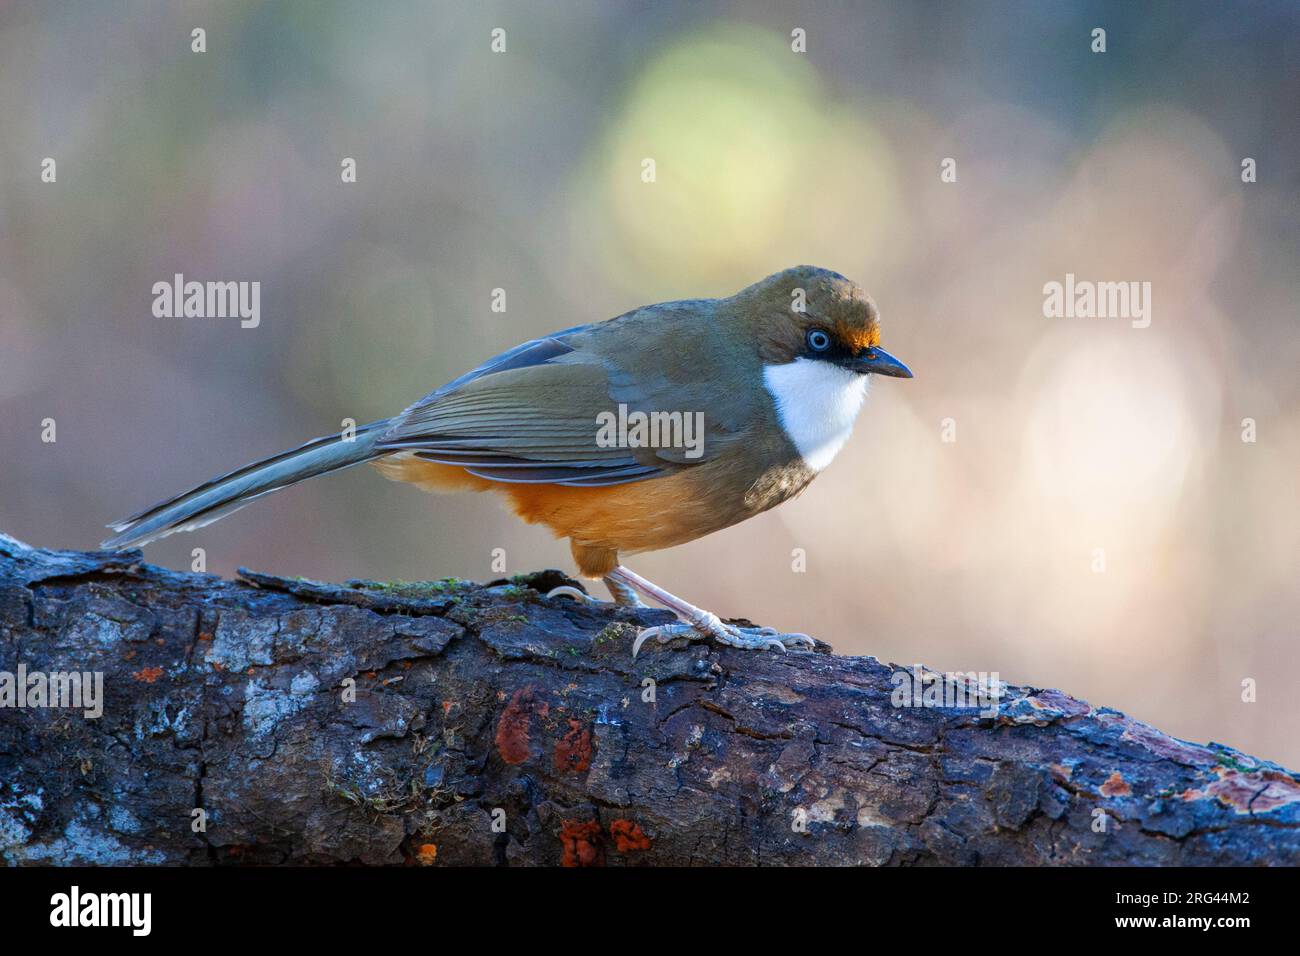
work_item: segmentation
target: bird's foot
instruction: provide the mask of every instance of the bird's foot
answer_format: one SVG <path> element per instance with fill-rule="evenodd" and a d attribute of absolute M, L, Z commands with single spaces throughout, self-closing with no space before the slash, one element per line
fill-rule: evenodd
<path fill-rule="evenodd" d="M 743 627 L 726 623 L 710 612 L 699 610 L 690 620 L 647 628 L 639 633 L 632 646 L 632 656 L 636 656 L 645 641 L 652 638 L 663 644 L 677 638 L 714 640 L 724 645 L 752 650 L 778 649 L 784 652 L 792 645 L 805 645 L 810 649 L 815 647 L 814 639 L 803 633 L 781 633 L 770 627 Z"/>

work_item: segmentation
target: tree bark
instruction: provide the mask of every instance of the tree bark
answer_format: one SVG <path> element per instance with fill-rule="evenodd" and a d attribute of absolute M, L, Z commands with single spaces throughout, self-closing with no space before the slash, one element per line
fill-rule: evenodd
<path fill-rule="evenodd" d="M 0 711 L 0 861 L 9 864 L 400 864 L 423 865 L 868 864 L 1300 864 L 1300 781 L 1286 769 L 1221 746 L 1184 743 L 1110 709 L 1096 708 L 1058 691 L 999 684 L 996 706 L 895 706 L 913 675 L 868 657 L 742 651 L 680 640 L 629 654 L 636 627 L 664 622 L 668 612 L 544 599 L 543 593 L 568 579 L 553 570 L 487 585 L 453 581 L 399 586 L 357 581 L 334 585 L 243 572 L 236 582 L 144 565 L 139 554 L 39 551 L 0 534 L 0 678 L 9 673 L 10 700 Z M 102 673 L 102 716 L 85 717 L 82 708 L 32 706 L 33 676 L 71 672 Z M 971 686 L 927 674 L 917 686 L 938 695 Z"/>

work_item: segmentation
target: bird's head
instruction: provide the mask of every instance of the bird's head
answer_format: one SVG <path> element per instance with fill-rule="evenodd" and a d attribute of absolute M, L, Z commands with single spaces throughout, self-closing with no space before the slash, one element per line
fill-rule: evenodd
<path fill-rule="evenodd" d="M 911 379 L 912 374 L 906 365 L 880 347 L 880 322 L 876 305 L 860 286 L 835 272 L 811 266 L 798 266 L 770 276 L 735 295 L 738 313 L 748 318 L 749 331 L 765 366 L 809 362 L 824 363 L 857 375 L 873 374 Z"/>
<path fill-rule="evenodd" d="M 861 288 L 836 272 L 802 265 L 773 275 L 735 295 L 729 304 L 746 343 L 756 348 L 765 390 L 770 394 L 780 425 L 807 467 L 816 472 L 827 466 L 847 440 L 866 393 L 870 375 L 912 378 L 909 368 L 879 346 L 880 332 L 877 307 Z"/>

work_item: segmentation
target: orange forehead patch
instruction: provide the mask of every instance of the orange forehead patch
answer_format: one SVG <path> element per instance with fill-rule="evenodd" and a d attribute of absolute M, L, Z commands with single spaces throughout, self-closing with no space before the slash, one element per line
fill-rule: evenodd
<path fill-rule="evenodd" d="M 880 340 L 879 325 L 873 322 L 866 327 L 856 326 L 849 328 L 842 327 L 837 330 L 838 337 L 843 344 L 855 352 L 878 345 Z"/>

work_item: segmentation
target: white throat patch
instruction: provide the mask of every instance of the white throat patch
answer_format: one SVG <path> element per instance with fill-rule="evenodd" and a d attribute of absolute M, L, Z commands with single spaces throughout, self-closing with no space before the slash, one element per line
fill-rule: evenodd
<path fill-rule="evenodd" d="M 764 384 L 773 397 L 782 427 L 809 468 L 818 472 L 827 466 L 847 441 L 866 394 L 868 377 L 823 361 L 799 357 L 789 363 L 765 365 Z"/>

